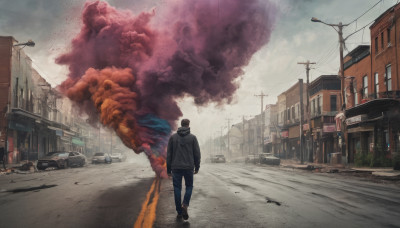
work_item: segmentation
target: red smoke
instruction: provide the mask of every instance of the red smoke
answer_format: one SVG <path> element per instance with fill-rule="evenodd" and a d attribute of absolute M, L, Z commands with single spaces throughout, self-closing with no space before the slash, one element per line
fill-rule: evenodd
<path fill-rule="evenodd" d="M 60 64 L 68 65 L 70 71 L 68 79 L 61 85 L 61 90 L 84 109 L 93 120 L 99 119 L 104 124 L 114 129 L 125 144 L 136 152 L 143 151 L 147 154 L 157 175 L 165 176 L 165 146 L 172 129 L 176 128 L 176 121 L 183 115 L 174 99 L 188 95 L 194 97 L 194 102 L 198 105 L 204 105 L 210 102 L 229 103 L 238 86 L 234 80 L 243 74 L 242 67 L 247 65 L 253 54 L 268 42 L 273 24 L 274 8 L 268 3 L 260 4 L 258 0 L 235 1 L 227 0 L 204 0 L 200 1 L 190 0 L 176 0 L 167 3 L 160 14 L 153 12 L 134 15 L 129 11 L 117 10 L 106 3 L 98 1 L 86 3 L 82 15 L 82 29 L 72 42 L 70 51 L 60 56 L 56 61 Z"/>

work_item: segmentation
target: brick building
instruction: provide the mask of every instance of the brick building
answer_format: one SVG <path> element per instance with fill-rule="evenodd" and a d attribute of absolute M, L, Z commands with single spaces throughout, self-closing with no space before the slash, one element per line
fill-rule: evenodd
<path fill-rule="evenodd" d="M 337 143 L 337 139 L 335 121 L 335 116 L 340 109 L 340 97 L 341 83 L 339 77 L 336 75 L 322 75 L 310 83 L 309 90 L 311 110 L 311 121 L 312 135 L 313 155 L 312 157 L 314 162 L 323 163 L 329 162 L 332 154 L 338 152 Z"/>
<path fill-rule="evenodd" d="M 49 152 L 61 150 L 72 150 L 85 153 L 90 150 L 94 150 L 93 146 L 88 149 L 89 141 L 89 136 L 94 137 L 87 131 L 91 129 L 85 121 L 78 118 L 71 112 L 64 109 L 72 110 L 72 106 L 68 99 L 64 98 L 33 68 L 31 59 L 24 53 L 23 46 L 17 46 L 18 41 L 10 36 L 0 36 L 0 150 L 7 153 L 7 163 L 16 163 L 23 160 L 36 160 L 44 156 Z"/>
<path fill-rule="evenodd" d="M 345 78 L 352 78 L 353 84 L 346 83 L 350 89 L 345 91 L 351 93 L 347 96 L 351 98 L 347 104 L 345 113 L 347 134 L 345 137 L 347 150 L 347 162 L 363 165 L 384 166 L 390 165 L 393 159 L 398 157 L 400 146 L 399 140 L 400 132 L 400 81 L 399 77 L 400 25 L 400 4 L 396 4 L 378 17 L 370 27 L 371 42 L 371 46 L 359 46 L 348 54 L 345 59 Z M 360 164 L 368 158 L 369 164 Z M 394 163 L 395 167 L 400 168 L 400 164 Z"/>
<path fill-rule="evenodd" d="M 301 115 L 300 110 L 300 91 L 303 90 L 303 103 L 305 106 L 307 99 L 307 92 L 303 83 L 302 82 L 298 82 L 284 92 L 278 96 L 278 125 L 280 128 L 280 141 L 281 147 L 279 152 L 283 158 L 291 158 L 300 159 L 300 119 Z M 304 121 L 307 118 L 303 114 Z"/>

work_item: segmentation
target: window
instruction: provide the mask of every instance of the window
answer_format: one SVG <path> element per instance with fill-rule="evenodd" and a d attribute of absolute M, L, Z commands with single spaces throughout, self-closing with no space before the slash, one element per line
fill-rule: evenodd
<path fill-rule="evenodd" d="M 391 73 L 391 65 L 387 65 L 386 68 L 386 81 L 387 91 L 392 91 Z"/>
<path fill-rule="evenodd" d="M 387 40 L 388 46 L 391 42 L 391 36 L 390 38 L 391 34 L 391 28 L 388 28 L 387 31 Z"/>
<path fill-rule="evenodd" d="M 317 99 L 317 114 L 321 114 L 322 100 L 320 96 L 318 96 Z"/>
<path fill-rule="evenodd" d="M 367 98 L 368 96 L 368 78 L 369 77 L 365 76 L 363 78 L 363 98 Z"/>
<path fill-rule="evenodd" d="M 377 55 L 378 52 L 378 48 L 379 50 L 378 45 L 378 37 L 376 37 L 375 40 L 375 52 Z"/>
<path fill-rule="evenodd" d="M 295 112 L 295 108 L 293 105 L 291 109 L 292 109 L 292 119 L 295 119 L 296 117 Z"/>
<path fill-rule="evenodd" d="M 337 111 L 337 96 L 335 95 L 331 95 L 330 98 L 330 102 L 331 108 L 330 106 L 330 111 Z"/>
<path fill-rule="evenodd" d="M 319 114 L 322 114 L 323 104 L 323 99 L 322 95 L 318 97 L 319 99 L 319 103 L 318 101 L 319 105 Z"/>
<path fill-rule="evenodd" d="M 356 80 L 354 80 L 353 85 L 354 100 L 354 106 L 358 105 L 358 97 L 357 88 L 357 84 Z"/>
<path fill-rule="evenodd" d="M 290 120 L 291 119 L 290 115 L 291 117 L 290 112 L 290 108 L 288 108 L 287 111 L 287 120 Z"/>
<path fill-rule="evenodd" d="M 313 99 L 312 102 L 311 108 L 311 112 L 314 116 L 315 112 L 315 99 Z"/>
<path fill-rule="evenodd" d="M 24 106 L 24 91 L 22 88 L 20 91 L 20 95 L 19 99 L 20 99 L 18 107 L 21 108 L 25 107 Z"/>
<path fill-rule="evenodd" d="M 379 80 L 378 73 L 375 73 L 374 78 L 375 83 L 374 88 L 376 96 L 376 98 L 379 98 L 378 94 L 379 92 Z"/>
<path fill-rule="evenodd" d="M 384 35 L 382 31 L 381 36 L 381 47 L 383 51 L 384 48 Z"/>

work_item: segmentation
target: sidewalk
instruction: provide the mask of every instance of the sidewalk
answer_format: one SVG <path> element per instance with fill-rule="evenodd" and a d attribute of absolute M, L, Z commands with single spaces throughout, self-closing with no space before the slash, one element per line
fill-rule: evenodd
<path fill-rule="evenodd" d="M 2 163 L 0 166 L 0 175 L 5 175 L 13 173 L 19 173 L 24 174 L 33 173 L 37 171 L 36 165 L 37 161 L 22 161 L 18 163 L 8 164 L 6 164 L 6 169 L 4 169 Z"/>
<path fill-rule="evenodd" d="M 389 168 L 383 167 L 385 168 L 377 167 L 379 168 L 361 167 L 354 167 L 350 165 L 346 166 L 342 164 L 325 164 L 304 162 L 303 164 L 296 160 L 287 160 L 281 159 L 281 167 L 288 168 L 307 170 L 316 172 L 329 173 L 361 173 L 368 174 L 374 177 L 384 179 L 396 180 L 400 180 L 400 170 L 393 170 L 393 168 Z"/>

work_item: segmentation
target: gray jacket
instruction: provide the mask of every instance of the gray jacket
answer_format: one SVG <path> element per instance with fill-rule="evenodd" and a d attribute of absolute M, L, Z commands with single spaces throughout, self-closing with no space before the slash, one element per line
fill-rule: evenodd
<path fill-rule="evenodd" d="M 173 134 L 170 138 L 168 143 L 167 154 L 167 173 L 170 174 L 171 170 L 178 169 L 190 169 L 198 171 L 200 167 L 200 163 L 201 155 L 199 145 L 196 136 L 190 133 L 190 128 L 186 127 L 182 127 L 178 129 L 177 133 Z"/>

